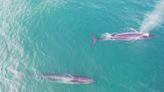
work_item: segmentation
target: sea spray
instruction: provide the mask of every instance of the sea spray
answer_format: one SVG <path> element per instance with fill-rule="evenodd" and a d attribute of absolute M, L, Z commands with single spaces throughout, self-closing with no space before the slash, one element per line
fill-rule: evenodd
<path fill-rule="evenodd" d="M 164 0 L 161 0 L 155 7 L 153 11 L 147 14 L 146 17 L 143 22 L 140 28 L 140 31 L 143 32 L 149 32 L 155 28 L 156 27 L 160 25 L 164 18 Z"/>

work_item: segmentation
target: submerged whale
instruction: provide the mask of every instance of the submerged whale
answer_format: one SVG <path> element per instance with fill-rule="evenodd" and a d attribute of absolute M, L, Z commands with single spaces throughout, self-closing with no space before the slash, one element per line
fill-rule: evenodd
<path fill-rule="evenodd" d="M 40 78 L 43 80 L 47 80 L 54 81 L 59 83 L 70 84 L 88 84 L 93 82 L 93 79 L 92 79 L 88 77 L 79 75 L 67 74 L 44 74 L 46 73 L 42 74 Z"/>
<path fill-rule="evenodd" d="M 151 37 L 149 33 L 145 33 L 134 31 L 136 32 L 129 32 L 114 34 L 107 33 L 101 34 L 103 35 L 99 38 L 96 38 L 94 34 L 90 35 L 92 36 L 92 45 L 96 43 L 97 40 L 127 40 L 128 41 L 133 40 L 131 41 L 137 40 L 146 39 Z"/>

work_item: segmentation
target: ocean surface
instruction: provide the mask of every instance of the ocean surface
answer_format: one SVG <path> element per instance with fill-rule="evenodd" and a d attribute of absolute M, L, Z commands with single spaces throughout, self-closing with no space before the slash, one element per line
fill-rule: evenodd
<path fill-rule="evenodd" d="M 0 0 L 0 92 L 164 92 L 164 24 L 163 19 L 164 13 L 163 0 L 89 0 Z M 143 29 L 153 35 L 153 38 L 136 41 L 98 41 L 92 48 L 91 43 L 91 33 L 94 33 L 98 38 L 105 32 L 113 33 L 128 32 L 132 29 L 139 31 Z M 83 85 L 85 84 L 74 85 L 57 83 L 53 81 L 40 80 L 37 75 L 41 73 L 60 73 L 77 74 L 87 76 L 93 79 L 94 83 Z"/>

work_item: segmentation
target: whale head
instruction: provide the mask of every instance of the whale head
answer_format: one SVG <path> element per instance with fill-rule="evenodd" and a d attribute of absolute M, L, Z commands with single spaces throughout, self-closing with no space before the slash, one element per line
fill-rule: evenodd
<path fill-rule="evenodd" d="M 143 33 L 142 38 L 149 38 L 153 36 L 148 33 Z"/>
<path fill-rule="evenodd" d="M 73 80 L 72 78 L 71 82 L 83 84 L 88 84 L 94 82 L 94 80 L 88 77 L 76 75 L 71 75 L 73 76 Z"/>

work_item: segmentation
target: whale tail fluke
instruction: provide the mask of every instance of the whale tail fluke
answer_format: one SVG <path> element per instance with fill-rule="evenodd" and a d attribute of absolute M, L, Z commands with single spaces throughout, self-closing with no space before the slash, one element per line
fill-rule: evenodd
<path fill-rule="evenodd" d="M 93 34 L 95 33 L 91 33 L 92 46 L 94 46 L 95 42 L 96 44 L 97 39 L 95 35 Z"/>

